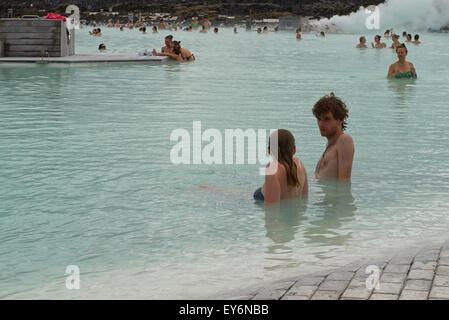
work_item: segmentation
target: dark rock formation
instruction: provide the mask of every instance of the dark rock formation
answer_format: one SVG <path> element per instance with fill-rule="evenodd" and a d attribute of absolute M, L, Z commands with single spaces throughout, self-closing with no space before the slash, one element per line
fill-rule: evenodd
<path fill-rule="evenodd" d="M 132 1 L 120 0 L 98 0 L 94 1 L 86 0 L 67 0 L 63 1 L 53 0 L 0 0 L 0 17 L 6 17 L 8 8 L 14 9 L 14 15 L 33 14 L 43 13 L 44 11 L 61 12 L 69 4 L 75 4 L 79 6 L 82 12 L 89 11 L 98 11 L 102 9 L 106 12 L 111 8 L 121 14 L 132 12 L 152 13 L 159 12 L 169 13 L 173 15 L 189 17 L 200 15 L 206 15 L 213 19 L 218 15 L 231 15 L 237 18 L 246 18 L 251 8 L 255 18 L 275 18 L 286 15 L 295 15 L 319 17 L 330 17 L 334 15 L 346 15 L 357 10 L 362 6 L 376 5 L 385 1 L 382 0 L 245 0 L 241 1 L 237 0 L 136 0 Z"/>

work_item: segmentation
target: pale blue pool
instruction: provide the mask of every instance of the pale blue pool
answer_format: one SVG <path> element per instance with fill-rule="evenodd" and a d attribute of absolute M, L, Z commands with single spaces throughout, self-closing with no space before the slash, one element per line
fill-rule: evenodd
<path fill-rule="evenodd" d="M 414 63 L 420 78 L 416 81 L 386 81 L 388 66 L 396 60 L 393 50 L 355 50 L 360 34 L 329 35 L 323 40 L 307 34 L 301 42 L 296 41 L 294 33 L 259 35 L 242 30 L 235 36 L 230 29 L 221 29 L 219 35 L 175 32 L 173 36 L 198 57 L 195 63 L 146 66 L 39 67 L 9 67 L 0 69 L 0 298 L 69 298 L 210 298 L 221 292 L 342 265 L 356 259 L 447 237 L 449 222 L 449 115 L 448 111 L 449 92 L 448 35 L 421 33 L 422 47 L 409 46 L 408 59 Z M 257 165 L 173 165 L 170 161 L 171 131 L 182 128 L 192 131 L 192 121 L 201 121 L 204 129 L 287 128 L 295 135 L 298 153 L 309 173 L 310 196 L 307 202 L 288 202 L 278 211 L 268 211 L 252 200 L 252 192 L 264 182 Z M 336 192 L 334 187 L 318 183 L 313 177 L 313 170 L 325 146 L 311 111 L 313 103 L 332 91 L 346 102 L 350 111 L 347 132 L 353 136 L 356 148 L 351 192 Z M 161 48 L 166 33 L 141 35 L 137 30 L 124 32 L 102 28 L 104 37 L 90 37 L 84 28 L 77 32 L 77 52 L 95 52 L 101 42 L 113 52 L 136 52 L 145 48 Z M 80 290 L 66 290 L 67 265 L 76 265 L 80 268 L 81 286 Z M 199 189 L 199 185 L 217 185 L 217 190 Z M 370 42 L 375 33 L 366 33 Z"/>

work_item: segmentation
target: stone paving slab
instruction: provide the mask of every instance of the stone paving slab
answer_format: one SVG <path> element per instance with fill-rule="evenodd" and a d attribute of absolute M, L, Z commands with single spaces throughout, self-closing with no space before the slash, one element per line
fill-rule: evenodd
<path fill-rule="evenodd" d="M 368 263 L 361 260 L 336 269 L 305 276 L 290 279 L 259 288 L 257 292 L 252 295 L 251 299 L 314 300 L 425 300 L 449 299 L 449 240 L 437 245 L 431 245 L 418 249 L 410 249 L 406 252 L 397 253 L 391 257 Z M 241 294 L 242 299 L 246 299 L 249 295 Z"/>
<path fill-rule="evenodd" d="M 401 294 L 399 298 L 399 300 L 427 300 L 429 293 L 428 291 L 422 291 L 410 290 L 404 289 Z"/>

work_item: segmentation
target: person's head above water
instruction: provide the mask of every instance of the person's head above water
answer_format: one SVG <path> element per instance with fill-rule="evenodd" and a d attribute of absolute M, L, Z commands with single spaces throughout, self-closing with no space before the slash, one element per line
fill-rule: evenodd
<path fill-rule="evenodd" d="M 361 36 L 359 40 L 360 43 L 362 44 L 366 43 L 366 37 L 365 36 Z"/>
<path fill-rule="evenodd" d="M 375 41 L 378 42 L 380 42 L 381 38 L 381 36 L 380 35 L 376 35 L 375 37 Z"/>
<path fill-rule="evenodd" d="M 100 44 L 98 50 L 106 50 L 106 48 L 105 44 L 101 43 L 103 44 Z"/>
<path fill-rule="evenodd" d="M 214 33 L 218 33 L 218 28 L 216 26 L 214 29 Z"/>
<path fill-rule="evenodd" d="M 417 33 L 414 37 L 414 40 L 417 41 L 418 41 L 420 37 Z"/>
<path fill-rule="evenodd" d="M 325 96 L 321 98 L 318 102 L 316 102 L 312 110 L 313 114 L 317 118 L 318 122 L 323 121 L 325 122 L 335 120 L 341 124 L 341 130 L 345 131 L 347 124 L 346 120 L 349 116 L 349 112 L 345 104 L 339 98 L 335 97 L 333 91 L 329 96 Z M 321 133 L 323 136 L 332 135 L 335 128 L 324 128 L 323 131 L 319 122 L 319 124 Z M 329 113 L 333 118 L 328 119 Z"/>
<path fill-rule="evenodd" d="M 167 35 L 165 38 L 165 42 L 166 46 L 170 46 L 172 45 L 173 37 L 172 35 Z"/>
<path fill-rule="evenodd" d="M 296 148 L 294 136 L 292 135 L 290 131 L 283 129 L 279 129 L 271 134 L 269 140 L 269 145 L 268 149 L 269 153 L 273 156 L 274 160 L 277 161 L 284 166 L 287 174 L 287 184 L 296 187 L 300 185 L 297 174 L 297 168 L 293 158 L 296 152 Z M 277 135 L 277 154 L 272 152 L 270 146 L 276 143 L 272 143 L 276 137 Z"/>
<path fill-rule="evenodd" d="M 181 54 L 181 44 L 180 46 L 181 41 L 173 41 L 173 52 L 178 55 Z"/>
<path fill-rule="evenodd" d="M 405 44 L 402 43 L 402 44 L 397 47 L 396 50 L 397 55 L 399 60 L 405 60 L 406 57 L 408 53 L 408 50 Z"/>

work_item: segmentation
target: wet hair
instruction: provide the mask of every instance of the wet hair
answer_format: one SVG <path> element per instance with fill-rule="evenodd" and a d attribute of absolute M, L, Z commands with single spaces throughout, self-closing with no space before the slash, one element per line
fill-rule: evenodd
<path fill-rule="evenodd" d="M 402 35 L 403 36 L 405 37 L 407 34 L 407 32 L 405 30 Z"/>
<path fill-rule="evenodd" d="M 158 31 L 157 26 L 153 26 L 153 28 L 152 29 L 157 31 L 157 29 Z"/>
<path fill-rule="evenodd" d="M 407 38 L 408 38 L 412 39 L 412 35 L 411 34 L 407 34 Z"/>
<path fill-rule="evenodd" d="M 106 48 L 105 44 L 101 43 L 103 44 L 100 44 L 98 50 L 106 49 Z"/>
<path fill-rule="evenodd" d="M 298 168 L 293 158 L 295 149 L 295 140 L 293 136 L 290 131 L 284 129 L 280 129 L 270 135 L 269 144 L 272 136 L 277 133 L 278 145 L 278 150 L 277 154 L 273 154 L 277 161 L 284 166 L 286 171 L 287 177 L 287 184 L 291 186 L 297 187 L 301 186 L 297 176 L 297 172 Z"/>
<path fill-rule="evenodd" d="M 214 29 L 214 32 L 218 32 L 218 28 L 216 26 Z"/>
<path fill-rule="evenodd" d="M 142 32 L 146 32 L 146 27 L 142 27 Z"/>
<path fill-rule="evenodd" d="M 390 30 L 386 30 L 385 33 L 386 34 L 390 34 Z"/>
<path fill-rule="evenodd" d="M 99 28 L 96 29 L 98 30 L 96 31 L 101 32 L 101 29 Z"/>
<path fill-rule="evenodd" d="M 399 45 L 396 47 L 396 53 L 397 51 L 397 50 L 401 48 L 405 48 L 407 54 L 408 52 L 408 50 L 405 44 L 403 43 Z"/>
<path fill-rule="evenodd" d="M 347 124 L 346 120 L 349 116 L 349 112 L 344 102 L 335 96 L 333 92 L 330 95 L 322 97 L 318 102 L 316 102 L 312 110 L 313 113 L 318 120 L 321 116 L 329 112 L 332 114 L 334 119 L 343 120 L 342 127 L 343 132 L 346 128 Z"/>
<path fill-rule="evenodd" d="M 169 39 L 171 42 L 173 39 L 173 35 L 168 35 L 164 38 L 167 39 Z"/>
<path fill-rule="evenodd" d="M 379 35 L 377 35 L 374 37 L 379 39 L 379 41 L 380 41 L 382 37 Z"/>
<path fill-rule="evenodd" d="M 181 44 L 180 46 L 181 41 L 173 41 L 173 52 L 178 55 L 181 54 Z"/>
<path fill-rule="evenodd" d="M 365 39 L 366 39 L 365 36 L 361 36 L 359 40 L 360 44 L 364 38 Z"/>
<path fill-rule="evenodd" d="M 414 38 L 416 41 L 419 40 L 419 36 L 420 37 L 417 33 L 414 37 Z"/>

